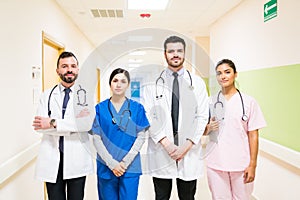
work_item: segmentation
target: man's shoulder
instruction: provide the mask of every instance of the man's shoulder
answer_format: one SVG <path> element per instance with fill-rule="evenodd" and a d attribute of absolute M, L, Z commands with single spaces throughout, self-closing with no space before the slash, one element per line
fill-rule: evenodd
<path fill-rule="evenodd" d="M 53 87 L 48 88 L 42 92 L 42 94 L 46 95 L 50 95 L 49 94 L 54 92 L 55 91 L 59 88 L 58 85 L 54 85 Z"/>
<path fill-rule="evenodd" d="M 193 83 L 194 86 L 205 87 L 206 85 L 203 77 L 200 76 L 195 74 L 191 74 L 191 76 Z"/>
<path fill-rule="evenodd" d="M 202 80 L 205 78 L 199 75 L 194 73 L 190 73 L 192 78 L 200 81 L 204 81 Z"/>

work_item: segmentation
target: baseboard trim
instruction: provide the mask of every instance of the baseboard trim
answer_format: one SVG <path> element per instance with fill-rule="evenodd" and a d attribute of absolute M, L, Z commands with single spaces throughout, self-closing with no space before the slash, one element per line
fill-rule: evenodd
<path fill-rule="evenodd" d="M 300 152 L 298 152 L 283 146 L 271 141 L 267 140 L 263 138 L 260 138 L 260 145 L 259 143 L 260 150 L 286 163 L 295 167 L 296 168 L 300 169 Z"/>
<path fill-rule="evenodd" d="M 37 156 L 39 147 L 40 141 L 38 141 L 19 153 L 14 156 L 6 161 L 0 165 L 0 184 L 1 184 L 17 172 L 23 167 Z"/>

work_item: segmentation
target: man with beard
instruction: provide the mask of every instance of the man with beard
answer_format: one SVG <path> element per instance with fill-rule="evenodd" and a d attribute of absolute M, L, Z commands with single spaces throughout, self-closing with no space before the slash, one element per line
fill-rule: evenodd
<path fill-rule="evenodd" d="M 83 200 L 84 196 L 84 190 L 86 175 L 93 173 L 93 163 L 92 158 L 87 147 L 89 147 L 89 142 L 87 138 L 87 132 L 79 132 L 78 127 L 76 123 L 73 105 L 73 94 L 76 93 L 74 83 L 78 76 L 78 61 L 74 54 L 70 52 L 62 52 L 58 58 L 56 71 L 61 80 L 59 84 L 44 92 L 41 97 L 37 113 L 34 119 L 33 124 L 34 129 L 42 133 L 43 135 L 40 147 L 40 151 L 38 156 L 35 175 L 37 179 L 46 182 L 46 186 L 49 200 Z"/>
<path fill-rule="evenodd" d="M 170 199 L 173 179 L 176 179 L 179 200 L 193 200 L 196 190 L 197 179 L 203 175 L 203 164 L 200 158 L 200 152 L 201 148 L 200 139 L 205 129 L 208 118 L 208 98 L 205 83 L 201 78 L 191 73 L 183 66 L 185 58 L 185 42 L 182 38 L 175 36 L 171 36 L 164 41 L 164 54 L 168 67 L 162 71 L 156 80 L 155 84 L 155 88 L 145 89 L 144 101 L 144 105 L 151 121 L 149 130 L 150 138 L 148 141 L 148 163 L 149 173 L 153 178 L 156 200 L 166 200 Z"/>

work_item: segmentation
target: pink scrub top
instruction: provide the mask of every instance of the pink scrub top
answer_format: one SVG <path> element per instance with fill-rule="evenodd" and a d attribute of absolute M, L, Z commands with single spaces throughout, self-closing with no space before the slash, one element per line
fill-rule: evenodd
<path fill-rule="evenodd" d="M 226 171 L 244 171 L 246 167 L 248 167 L 250 160 L 250 153 L 248 137 L 248 131 L 252 131 L 258 129 L 260 129 L 266 126 L 266 122 L 259 106 L 255 99 L 245 94 L 241 93 L 243 100 L 244 104 L 245 112 L 248 118 L 246 122 L 242 120 L 243 112 L 241 99 L 237 91 L 228 101 L 224 97 L 221 92 L 219 100 L 223 103 L 224 109 L 224 119 L 220 121 L 219 128 L 218 142 L 214 146 L 212 151 L 207 157 L 207 167 L 217 170 Z M 216 97 L 211 98 L 212 106 L 216 101 Z"/>

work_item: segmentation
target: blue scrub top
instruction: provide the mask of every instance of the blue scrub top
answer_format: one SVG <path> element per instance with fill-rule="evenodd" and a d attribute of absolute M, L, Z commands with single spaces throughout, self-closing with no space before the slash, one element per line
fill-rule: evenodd
<path fill-rule="evenodd" d="M 120 162 L 129 151 L 133 145 L 137 137 L 137 133 L 149 127 L 150 125 L 146 116 L 144 108 L 141 104 L 137 102 L 130 99 L 124 102 L 119 112 L 117 113 L 111 102 L 110 104 L 110 108 L 113 115 L 116 120 L 116 124 L 112 124 L 112 117 L 109 112 L 108 108 L 109 104 L 109 99 L 107 99 L 96 105 L 96 118 L 93 127 L 93 133 L 100 135 L 103 142 L 106 148 L 111 155 L 116 160 Z M 125 177 L 137 176 L 141 175 L 141 167 L 140 154 L 138 154 L 129 166 L 127 170 L 124 174 Z M 109 179 L 115 177 L 113 173 L 106 165 L 98 154 L 97 165 L 97 172 L 98 176 L 105 179 Z M 130 114 L 129 109 L 131 112 L 131 117 Z"/>

